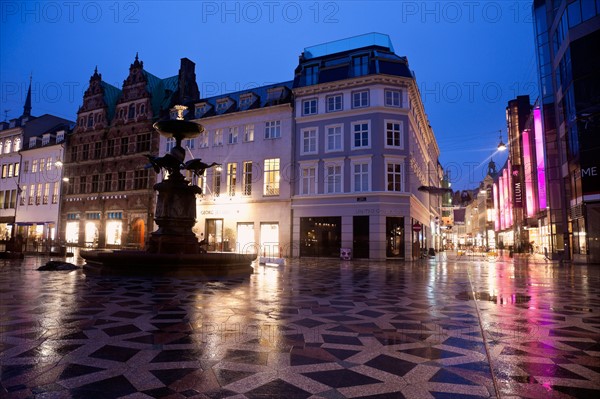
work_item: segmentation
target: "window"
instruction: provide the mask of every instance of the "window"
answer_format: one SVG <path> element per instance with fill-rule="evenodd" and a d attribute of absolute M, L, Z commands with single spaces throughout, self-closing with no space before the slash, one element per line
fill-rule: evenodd
<path fill-rule="evenodd" d="M 352 123 L 352 149 L 360 149 L 369 148 L 370 146 L 369 132 L 370 122 L 366 121 L 362 121 L 360 122 L 356 122 Z"/>
<path fill-rule="evenodd" d="M 244 142 L 250 142 L 254 141 L 254 125 L 252 124 L 246 124 L 244 127 L 244 139 L 243 137 Z"/>
<path fill-rule="evenodd" d="M 50 184 L 51 183 L 44 183 L 44 189 L 43 204 L 48 204 L 49 202 Z"/>
<path fill-rule="evenodd" d="M 126 172 L 122 171 L 124 172 L 118 172 L 117 189 L 118 191 L 122 191 L 126 190 Z"/>
<path fill-rule="evenodd" d="M 35 148 L 37 144 L 37 137 L 31 137 L 29 141 L 29 147 L 27 148 Z"/>
<path fill-rule="evenodd" d="M 145 169 L 143 170 L 136 170 L 134 173 L 134 189 L 137 190 L 146 189 L 148 188 L 148 184 L 149 170 Z"/>
<path fill-rule="evenodd" d="M 27 185 L 23 185 L 22 187 L 22 191 L 20 199 L 20 204 L 21 206 L 25 205 L 26 201 L 27 193 L 28 193 L 27 189 Z M 1 209 L 1 205 L 0 207 Z"/>
<path fill-rule="evenodd" d="M 24 161 L 23 168 L 23 172 L 25 173 L 29 172 L 29 161 Z"/>
<path fill-rule="evenodd" d="M 387 191 L 401 192 L 404 191 L 403 182 L 403 164 L 398 161 L 394 161 L 392 162 L 388 162 L 386 168 L 386 173 Z"/>
<path fill-rule="evenodd" d="M 58 203 L 59 193 L 60 182 L 55 182 L 53 188 L 52 204 L 56 204 Z"/>
<path fill-rule="evenodd" d="M 106 155 L 107 157 L 111 157 L 114 156 L 115 148 L 115 140 L 113 139 L 109 139 L 108 142 Z"/>
<path fill-rule="evenodd" d="M 13 177 L 14 168 L 14 164 L 8 164 L 8 173 L 7 177 L 9 178 Z"/>
<path fill-rule="evenodd" d="M 128 119 L 134 119 L 135 117 L 135 106 L 134 104 L 130 104 L 128 110 Z"/>
<path fill-rule="evenodd" d="M 265 159 L 264 164 L 264 188 L 263 195 L 270 196 L 279 195 L 280 191 L 279 189 L 280 171 L 280 158 L 274 158 L 272 159 Z"/>
<path fill-rule="evenodd" d="M 252 195 L 252 161 L 244 161 L 243 165 L 242 186 L 243 186 L 242 191 L 243 189 L 242 194 L 245 195 Z"/>
<path fill-rule="evenodd" d="M 94 158 L 97 159 L 101 158 L 101 156 L 102 142 L 97 142 L 95 143 L 94 144 Z"/>
<path fill-rule="evenodd" d="M 9 139 L 5 141 L 4 146 L 4 153 L 7 154 L 11 152 L 11 149 L 12 141 Z"/>
<path fill-rule="evenodd" d="M 302 116 L 318 114 L 317 113 L 317 103 L 318 105 L 317 99 L 307 99 L 309 100 L 304 100 L 302 103 Z"/>
<path fill-rule="evenodd" d="M 332 193 L 342 193 L 342 164 L 327 164 L 325 167 L 325 192 L 329 194 Z"/>
<path fill-rule="evenodd" d="M 17 177 L 19 176 L 20 168 L 20 163 L 18 162 L 14 164 L 14 176 Z"/>
<path fill-rule="evenodd" d="M 165 151 L 168 153 L 174 148 L 176 143 L 175 138 L 171 137 L 169 138 L 167 138 L 166 141 Z"/>
<path fill-rule="evenodd" d="M 87 192 L 87 187 L 86 176 L 81 176 L 79 182 L 79 193 L 81 193 L 82 194 Z"/>
<path fill-rule="evenodd" d="M 149 133 L 144 133 L 146 134 L 141 134 L 137 135 L 136 140 L 136 152 L 140 153 L 141 152 L 145 152 L 150 151 L 151 143 L 151 134 Z"/>
<path fill-rule="evenodd" d="M 183 144 L 184 148 L 193 149 L 195 148 L 195 139 L 186 139 Z"/>
<path fill-rule="evenodd" d="M 317 84 L 318 82 L 318 65 L 312 65 L 310 66 L 306 66 L 304 71 L 305 73 L 305 85 L 310 85 Z"/>
<path fill-rule="evenodd" d="M 399 90 L 386 90 L 384 91 L 385 95 L 385 105 L 387 106 L 398 107 L 402 107 L 402 92 Z"/>
<path fill-rule="evenodd" d="M 78 157 L 78 146 L 74 145 L 71 149 L 70 158 L 71 162 L 76 162 Z"/>
<path fill-rule="evenodd" d="M 236 144 L 238 141 L 238 127 L 232 127 L 228 129 L 228 144 Z"/>
<path fill-rule="evenodd" d="M 128 153 L 129 140 L 128 137 L 122 137 L 121 140 L 121 155 L 124 155 Z"/>
<path fill-rule="evenodd" d="M 41 203 L 43 186 L 42 183 L 38 183 L 37 185 L 36 198 L 36 205 L 40 205 Z"/>
<path fill-rule="evenodd" d="M 221 188 L 221 172 L 220 168 L 215 168 L 213 174 L 213 194 L 216 198 L 220 196 Z"/>
<path fill-rule="evenodd" d="M 367 90 L 362 90 L 364 91 L 353 92 L 352 95 L 352 107 L 355 108 L 359 108 L 368 107 L 369 105 L 369 91 Z"/>
<path fill-rule="evenodd" d="M 302 129 L 301 133 L 302 141 L 301 154 L 305 155 L 306 154 L 313 154 L 317 153 L 317 128 L 309 128 L 307 129 Z"/>
<path fill-rule="evenodd" d="M 87 127 L 92 127 L 94 123 L 94 119 L 92 114 L 91 114 L 87 116 Z"/>
<path fill-rule="evenodd" d="M 1 176 L 3 179 L 7 177 L 8 166 L 9 165 L 6 164 L 2 165 L 2 172 Z"/>
<path fill-rule="evenodd" d="M 213 145 L 215 146 L 219 146 L 223 145 L 223 131 L 222 129 L 218 129 L 215 131 Z"/>
<path fill-rule="evenodd" d="M 281 137 L 281 125 L 280 121 L 268 121 L 266 122 L 265 123 L 265 139 L 272 139 Z"/>
<path fill-rule="evenodd" d="M 316 194 L 316 166 L 306 166 L 301 168 L 301 178 L 300 195 L 309 195 Z"/>
<path fill-rule="evenodd" d="M 354 192 L 365 192 L 370 191 L 369 186 L 369 176 L 370 178 L 369 169 L 369 162 L 365 161 L 357 161 L 352 164 L 353 172 L 353 180 L 352 180 Z"/>
<path fill-rule="evenodd" d="M 49 144 L 50 140 L 50 134 L 44 134 L 42 137 L 42 145 L 44 146 Z"/>
<path fill-rule="evenodd" d="M 105 192 L 109 192 L 112 191 L 112 173 L 108 173 L 104 175 L 104 190 Z"/>
<path fill-rule="evenodd" d="M 46 160 L 45 158 L 41 158 L 39 161 L 39 171 L 42 172 L 46 170 Z"/>
<path fill-rule="evenodd" d="M 359 55 L 361 56 L 356 56 L 352 58 L 353 77 L 366 75 L 368 74 L 368 62 L 369 58 L 368 55 Z"/>
<path fill-rule="evenodd" d="M 98 176 L 97 174 L 92 176 L 91 188 L 91 192 L 93 193 L 97 193 L 99 190 L 99 174 Z"/>
<path fill-rule="evenodd" d="M 82 154 L 82 160 L 87 160 L 90 158 L 89 153 L 89 144 L 85 144 L 83 145 Z"/>
<path fill-rule="evenodd" d="M 48 157 L 46 163 L 46 170 L 48 171 L 52 169 L 53 162 L 52 161 L 52 157 Z"/>
<path fill-rule="evenodd" d="M 340 151 L 343 149 L 342 132 L 342 125 L 334 125 L 326 127 L 326 152 Z"/>
<path fill-rule="evenodd" d="M 13 145 L 15 153 L 21 149 L 21 140 L 20 138 L 16 138 L 14 141 L 14 145 Z"/>
<path fill-rule="evenodd" d="M 237 171 L 237 163 L 229 163 L 227 166 L 227 187 L 228 195 L 231 196 L 235 196 L 236 183 Z"/>
<path fill-rule="evenodd" d="M 326 99 L 327 108 L 327 112 L 333 112 L 342 110 L 342 96 L 343 95 L 340 94 L 336 95 L 328 96 Z"/>
<path fill-rule="evenodd" d="M 64 136 L 65 132 L 63 131 L 58 131 L 56 135 L 56 143 L 59 143 L 64 141 Z"/>
<path fill-rule="evenodd" d="M 390 147 L 399 148 L 403 148 L 403 123 L 399 121 L 385 121 L 386 133 L 385 140 L 385 147 L 392 148 Z"/>
<path fill-rule="evenodd" d="M 145 114 L 145 106 L 143 103 L 140 107 L 140 114 Z"/>
<path fill-rule="evenodd" d="M 39 160 L 36 159 L 32 161 L 32 167 L 31 172 L 33 173 L 37 173 L 38 169 L 38 166 Z"/>
<path fill-rule="evenodd" d="M 30 187 L 29 195 L 29 199 L 28 203 L 29 205 L 33 205 L 34 204 L 35 192 L 35 186 L 33 183 Z"/>
<path fill-rule="evenodd" d="M 199 139 L 199 144 L 200 148 L 204 148 L 208 147 L 208 132 L 206 131 L 204 131 L 200 134 Z"/>

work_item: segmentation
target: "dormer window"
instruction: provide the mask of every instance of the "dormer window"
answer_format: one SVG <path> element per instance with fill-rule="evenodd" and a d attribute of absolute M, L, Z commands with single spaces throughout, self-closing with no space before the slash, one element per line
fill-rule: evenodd
<path fill-rule="evenodd" d="M 11 152 L 11 149 L 12 143 L 10 139 L 9 139 L 5 141 L 4 146 L 4 153 L 7 154 Z"/>
<path fill-rule="evenodd" d="M 217 100 L 217 112 L 221 112 L 220 113 L 225 111 L 229 108 L 230 104 L 229 99 L 227 98 L 223 99 L 221 99 Z"/>
<path fill-rule="evenodd" d="M 21 139 L 19 138 L 15 138 L 13 147 L 15 152 L 16 152 L 20 151 L 21 147 Z"/>
<path fill-rule="evenodd" d="M 47 133 L 42 136 L 42 145 L 48 145 L 50 141 L 50 134 Z"/>
<path fill-rule="evenodd" d="M 267 103 L 270 104 L 278 104 L 287 97 L 287 88 L 283 86 L 278 86 L 267 90 Z"/>
<path fill-rule="evenodd" d="M 366 75 L 368 74 L 368 62 L 369 58 L 368 55 L 360 55 L 352 58 L 352 62 L 353 74 L 354 77 Z"/>
<path fill-rule="evenodd" d="M 58 131 L 56 135 L 56 143 L 59 143 L 64 141 L 64 136 L 65 132 L 63 131 Z"/>
<path fill-rule="evenodd" d="M 246 110 L 250 108 L 254 103 L 257 99 L 257 96 L 253 93 L 247 93 L 240 96 L 240 100 L 239 106 L 240 110 Z"/>
<path fill-rule="evenodd" d="M 37 138 L 35 137 L 31 137 L 29 141 L 29 148 L 35 148 L 37 142 Z"/>
<path fill-rule="evenodd" d="M 179 119 L 178 118 L 178 114 L 177 110 L 172 110 L 170 113 L 170 119 L 175 120 Z"/>
<path fill-rule="evenodd" d="M 318 83 L 318 74 L 319 70 L 318 65 L 309 65 L 311 66 L 306 66 L 304 72 L 305 76 L 305 84 L 308 85 L 313 85 Z"/>

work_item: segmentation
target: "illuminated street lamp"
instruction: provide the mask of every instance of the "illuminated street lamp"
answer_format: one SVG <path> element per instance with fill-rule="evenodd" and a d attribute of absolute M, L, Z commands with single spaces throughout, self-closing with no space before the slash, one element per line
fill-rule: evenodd
<path fill-rule="evenodd" d="M 506 144 L 504 142 L 503 144 L 501 131 L 500 129 L 499 141 L 498 148 L 497 146 L 498 151 L 505 151 L 507 148 Z"/>

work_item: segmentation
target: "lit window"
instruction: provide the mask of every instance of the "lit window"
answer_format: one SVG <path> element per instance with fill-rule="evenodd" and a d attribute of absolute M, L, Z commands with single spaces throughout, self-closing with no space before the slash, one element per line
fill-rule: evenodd
<path fill-rule="evenodd" d="M 238 141 L 238 127 L 232 127 L 228 129 L 228 144 L 236 144 Z"/>
<path fill-rule="evenodd" d="M 235 196 L 236 185 L 237 181 L 237 163 L 229 163 L 227 166 L 227 185 L 228 195 L 231 196 Z"/>
<path fill-rule="evenodd" d="M 252 161 L 244 161 L 243 164 L 243 179 L 242 183 L 243 187 L 243 195 L 248 196 L 252 195 L 252 179 L 253 165 Z"/>
<path fill-rule="evenodd" d="M 266 196 L 272 196 L 279 195 L 280 191 L 279 191 L 280 169 L 279 171 L 280 163 L 279 157 L 272 159 L 265 159 L 264 164 L 264 189 L 263 194 Z"/>

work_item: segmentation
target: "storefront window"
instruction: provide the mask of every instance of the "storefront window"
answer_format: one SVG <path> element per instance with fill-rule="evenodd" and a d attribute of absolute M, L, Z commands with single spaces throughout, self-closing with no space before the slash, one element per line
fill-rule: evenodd
<path fill-rule="evenodd" d="M 316 256 L 339 257 L 341 244 L 341 217 L 306 217 L 300 219 L 300 256 Z"/>
<path fill-rule="evenodd" d="M 106 241 L 108 245 L 121 245 L 122 239 L 121 241 L 122 235 L 122 221 L 109 221 L 106 225 Z"/>
<path fill-rule="evenodd" d="M 74 221 L 72 222 L 67 222 L 66 227 L 66 241 L 69 243 L 78 243 L 79 239 L 79 223 L 78 221 Z"/>
<path fill-rule="evenodd" d="M 386 217 L 386 257 L 396 257 L 403 258 L 405 257 L 404 234 L 404 217 Z"/>

